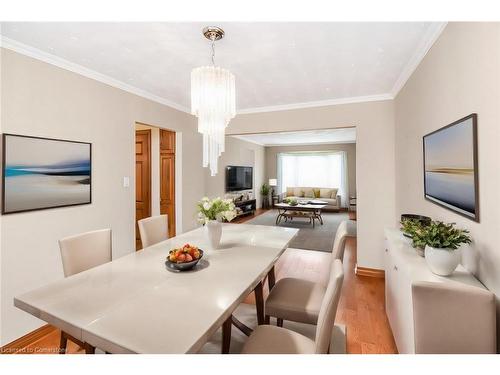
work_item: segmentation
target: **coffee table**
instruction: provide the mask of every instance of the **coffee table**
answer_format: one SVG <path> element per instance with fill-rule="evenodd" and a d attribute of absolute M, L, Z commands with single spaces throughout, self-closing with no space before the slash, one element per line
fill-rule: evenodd
<path fill-rule="evenodd" d="M 285 203 L 278 203 L 274 206 L 278 209 L 278 215 L 276 219 L 276 225 L 280 224 L 282 220 L 288 221 L 288 219 L 293 220 L 293 218 L 308 218 L 312 224 L 313 228 L 315 227 L 315 220 L 319 221 L 322 226 L 324 221 L 322 220 L 321 211 L 327 204 L 302 204 L 292 205 Z"/>

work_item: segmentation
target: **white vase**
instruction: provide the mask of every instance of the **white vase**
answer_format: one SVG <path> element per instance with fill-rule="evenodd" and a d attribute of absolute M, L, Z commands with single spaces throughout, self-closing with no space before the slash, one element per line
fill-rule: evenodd
<path fill-rule="evenodd" d="M 431 271 L 435 274 L 442 276 L 448 276 L 452 274 L 457 267 L 461 260 L 461 253 L 460 249 L 452 250 L 454 249 L 450 249 L 434 248 L 429 246 L 425 246 L 425 259 Z"/>
<path fill-rule="evenodd" d="M 222 223 L 216 220 L 211 220 L 207 222 L 206 223 L 206 229 L 209 242 L 212 249 L 216 249 L 219 248 L 221 238 L 222 234 Z"/>

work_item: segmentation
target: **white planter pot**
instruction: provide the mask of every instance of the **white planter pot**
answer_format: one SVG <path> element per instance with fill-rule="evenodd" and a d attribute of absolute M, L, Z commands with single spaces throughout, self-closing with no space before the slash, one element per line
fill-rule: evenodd
<path fill-rule="evenodd" d="M 457 267 L 461 260 L 461 250 L 434 248 L 426 245 L 425 250 L 425 259 L 431 271 L 435 274 L 442 276 L 448 276 L 452 274 Z"/>
<path fill-rule="evenodd" d="M 205 225 L 209 242 L 212 249 L 216 249 L 219 247 L 222 234 L 222 224 L 218 221 L 214 220 L 210 220 Z"/>

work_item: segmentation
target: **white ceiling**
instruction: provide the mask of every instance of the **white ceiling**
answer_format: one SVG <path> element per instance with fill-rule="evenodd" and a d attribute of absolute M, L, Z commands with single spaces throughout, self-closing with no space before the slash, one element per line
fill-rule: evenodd
<path fill-rule="evenodd" d="M 236 75 L 237 95 L 237 108 L 240 113 L 264 110 L 271 110 L 359 101 L 388 99 L 395 95 L 443 29 L 444 24 L 427 22 L 399 23 L 195 23 L 50 23 L 2 22 L 1 28 L 3 46 L 52 63 L 184 110 L 190 107 L 190 72 L 194 67 L 210 64 L 210 44 L 201 34 L 202 27 L 212 24 L 223 26 L 227 36 L 216 44 L 216 63 L 232 71 Z"/>
<path fill-rule="evenodd" d="M 300 145 L 323 144 L 346 143 L 356 143 L 356 129 L 352 127 L 350 128 L 331 129 L 307 131 L 287 132 L 266 133 L 243 135 L 237 135 L 231 136 L 236 138 L 265 146 L 281 146 Z"/>

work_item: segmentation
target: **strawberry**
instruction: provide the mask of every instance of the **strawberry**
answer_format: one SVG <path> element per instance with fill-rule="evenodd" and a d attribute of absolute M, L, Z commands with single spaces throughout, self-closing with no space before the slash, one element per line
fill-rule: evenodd
<path fill-rule="evenodd" d="M 185 256 L 185 260 L 186 262 L 190 262 L 193 261 L 193 257 L 189 254 L 186 254 Z"/>
<path fill-rule="evenodd" d="M 178 254 L 176 258 L 177 258 L 177 262 L 180 263 L 185 262 L 186 260 L 186 254 L 182 253 Z"/>

